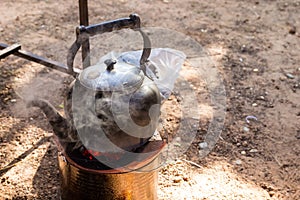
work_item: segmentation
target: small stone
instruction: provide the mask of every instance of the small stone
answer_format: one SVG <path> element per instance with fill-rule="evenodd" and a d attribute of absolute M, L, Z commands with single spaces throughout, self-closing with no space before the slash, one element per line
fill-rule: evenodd
<path fill-rule="evenodd" d="M 243 131 L 245 132 L 249 132 L 250 129 L 247 127 L 243 127 Z"/>
<path fill-rule="evenodd" d="M 247 147 L 248 146 L 248 142 L 247 141 L 243 141 L 242 144 L 242 146 Z"/>
<path fill-rule="evenodd" d="M 297 133 L 296 138 L 299 139 L 300 139 L 300 130 L 298 130 Z"/>
<path fill-rule="evenodd" d="M 291 26 L 289 30 L 289 34 L 290 34 L 294 35 L 296 32 L 296 27 L 295 26 Z"/>
<path fill-rule="evenodd" d="M 174 183 L 177 183 L 181 182 L 182 178 L 180 177 L 175 177 L 173 180 Z"/>
<path fill-rule="evenodd" d="M 18 100 L 14 99 L 9 100 L 13 103 L 14 103 Z"/>
<path fill-rule="evenodd" d="M 243 155 L 246 155 L 246 151 L 241 151 L 242 156 Z"/>
<path fill-rule="evenodd" d="M 176 137 L 175 140 L 177 142 L 181 142 L 181 137 Z"/>
<path fill-rule="evenodd" d="M 253 103 L 252 106 L 255 107 L 259 104 L 256 103 Z"/>
<path fill-rule="evenodd" d="M 256 68 L 252 70 L 254 71 L 252 72 L 256 72 L 260 71 Z"/>
<path fill-rule="evenodd" d="M 238 159 L 238 160 L 235 161 L 236 166 L 237 165 L 241 165 L 242 163 L 242 161 Z"/>
<path fill-rule="evenodd" d="M 239 58 L 239 61 L 242 62 L 243 62 L 243 58 Z"/>
<path fill-rule="evenodd" d="M 183 161 L 179 159 L 174 162 L 176 163 L 174 164 L 179 165 L 183 163 Z"/>
<path fill-rule="evenodd" d="M 284 81 L 288 78 L 284 77 L 280 77 L 281 82 L 282 81 Z"/>
<path fill-rule="evenodd" d="M 287 72 L 286 77 L 290 79 L 294 79 L 295 78 L 292 74 L 288 73 Z"/>
<path fill-rule="evenodd" d="M 201 142 L 200 144 L 199 142 L 199 147 L 202 149 L 209 147 L 208 146 L 207 142 Z"/>
<path fill-rule="evenodd" d="M 253 153 L 257 153 L 259 151 L 256 149 L 252 149 L 248 152 Z"/>
<path fill-rule="evenodd" d="M 274 191 L 268 191 L 268 192 L 271 198 L 272 197 L 276 194 L 275 193 Z"/>
<path fill-rule="evenodd" d="M 3 32 L 4 30 L 1 26 L 0 28 L 0 32 Z"/>
<path fill-rule="evenodd" d="M 242 45 L 241 47 L 241 51 L 244 52 L 246 52 L 247 51 L 246 46 L 247 45 Z"/>
<path fill-rule="evenodd" d="M 176 142 L 174 144 L 175 147 L 180 147 L 182 145 L 180 143 Z"/>

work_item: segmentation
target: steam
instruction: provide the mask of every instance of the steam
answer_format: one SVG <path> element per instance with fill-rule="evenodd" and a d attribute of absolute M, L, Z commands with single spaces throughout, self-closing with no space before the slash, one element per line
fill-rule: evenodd
<path fill-rule="evenodd" d="M 30 72 L 20 79 L 15 82 L 13 87 L 17 98 L 11 103 L 10 109 L 13 113 L 14 116 L 21 118 L 33 118 L 38 114 L 39 116 L 41 111 L 36 111 L 36 109 L 30 108 L 29 109 L 27 105 L 32 101 L 38 99 L 46 99 L 50 102 L 57 107 L 62 104 L 63 98 L 62 100 L 64 89 L 64 81 L 67 78 L 64 74 L 46 69 L 43 69 L 34 76 L 32 76 L 32 70 L 29 70 Z M 26 65 L 24 68 L 27 69 Z"/>

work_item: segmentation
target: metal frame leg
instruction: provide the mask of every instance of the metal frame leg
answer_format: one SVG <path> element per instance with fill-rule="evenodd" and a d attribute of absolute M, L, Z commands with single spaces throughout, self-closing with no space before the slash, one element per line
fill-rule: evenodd
<path fill-rule="evenodd" d="M 88 10 L 88 0 L 79 0 L 79 11 L 80 25 L 87 26 L 89 25 Z M 82 60 L 83 68 L 85 68 L 91 65 L 90 62 L 90 49 L 89 38 L 86 38 L 82 43 Z"/>

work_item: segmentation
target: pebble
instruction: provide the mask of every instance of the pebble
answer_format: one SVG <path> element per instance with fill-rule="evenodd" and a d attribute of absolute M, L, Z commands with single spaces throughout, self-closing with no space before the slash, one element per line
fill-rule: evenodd
<path fill-rule="evenodd" d="M 181 137 L 176 137 L 175 140 L 177 142 L 181 142 Z"/>
<path fill-rule="evenodd" d="M 298 130 L 297 133 L 296 138 L 299 139 L 300 139 L 300 130 Z"/>
<path fill-rule="evenodd" d="M 0 28 L 0 32 L 3 32 L 4 30 L 1 26 Z"/>
<path fill-rule="evenodd" d="M 284 81 L 288 78 L 284 77 L 280 77 L 281 82 L 282 81 Z"/>
<path fill-rule="evenodd" d="M 178 160 L 177 159 L 175 163 L 176 165 L 183 164 L 183 161 L 179 159 Z M 179 166 L 177 169 L 179 170 Z"/>
<path fill-rule="evenodd" d="M 173 180 L 174 183 L 177 183 L 181 182 L 182 178 L 180 177 L 175 177 Z"/>
<path fill-rule="evenodd" d="M 242 45 L 241 47 L 241 51 L 244 52 L 246 52 L 247 48 L 246 50 L 246 45 Z"/>
<path fill-rule="evenodd" d="M 259 104 L 256 103 L 253 103 L 252 106 L 255 107 Z"/>
<path fill-rule="evenodd" d="M 4 183 L 5 182 L 5 178 L 2 178 L 1 181 L 1 183 Z"/>
<path fill-rule="evenodd" d="M 243 131 L 245 132 L 249 132 L 250 129 L 247 127 L 243 127 Z"/>
<path fill-rule="evenodd" d="M 9 100 L 13 103 L 14 103 L 18 100 L 14 99 Z"/>
<path fill-rule="evenodd" d="M 246 151 L 241 151 L 242 156 L 243 155 L 246 155 Z"/>
<path fill-rule="evenodd" d="M 292 74 L 288 73 L 287 72 L 286 77 L 290 79 L 294 79 L 295 78 Z"/>
<path fill-rule="evenodd" d="M 200 144 L 199 142 L 199 147 L 202 149 L 209 147 L 208 146 L 207 142 L 201 142 Z"/>
<path fill-rule="evenodd" d="M 256 68 L 252 70 L 254 71 L 252 72 L 256 72 L 260 71 Z"/>
<path fill-rule="evenodd" d="M 268 193 L 270 196 L 271 197 L 275 195 L 275 192 L 273 191 L 268 191 Z"/>
<path fill-rule="evenodd" d="M 175 147 L 180 147 L 182 145 L 180 143 L 176 142 L 174 144 Z"/>
<path fill-rule="evenodd" d="M 294 26 L 290 27 L 289 32 L 289 34 L 290 34 L 294 35 L 296 32 L 296 28 L 297 27 Z"/>
<path fill-rule="evenodd" d="M 235 161 L 236 166 L 237 165 L 241 165 L 242 163 L 242 161 L 238 159 L 238 160 Z"/>
<path fill-rule="evenodd" d="M 247 141 L 243 141 L 242 144 L 242 146 L 246 147 L 247 145 L 248 147 L 248 142 Z"/>
<path fill-rule="evenodd" d="M 248 152 L 253 153 L 257 153 L 259 151 L 256 149 L 252 149 Z"/>

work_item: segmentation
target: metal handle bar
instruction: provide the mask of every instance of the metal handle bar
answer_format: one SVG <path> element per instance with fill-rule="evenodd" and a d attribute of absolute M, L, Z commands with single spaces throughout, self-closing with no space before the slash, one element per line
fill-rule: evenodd
<path fill-rule="evenodd" d="M 149 57 L 151 52 L 151 43 L 149 38 L 140 28 L 140 17 L 136 14 L 132 14 L 127 18 L 123 18 L 115 20 L 105 22 L 98 24 L 87 26 L 80 26 L 76 28 L 76 35 L 77 33 L 76 41 L 73 43 L 68 52 L 67 59 L 68 73 L 70 74 L 74 74 L 75 76 L 73 65 L 74 65 L 74 61 L 76 54 L 81 46 L 83 41 L 87 38 L 91 36 L 93 36 L 107 32 L 110 32 L 127 28 L 131 28 L 132 29 L 140 32 L 143 38 L 144 44 L 142 55 L 140 59 L 140 66 L 144 73 L 145 73 L 146 69 L 144 68 L 146 68 L 145 64 Z"/>

